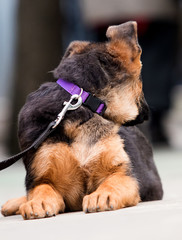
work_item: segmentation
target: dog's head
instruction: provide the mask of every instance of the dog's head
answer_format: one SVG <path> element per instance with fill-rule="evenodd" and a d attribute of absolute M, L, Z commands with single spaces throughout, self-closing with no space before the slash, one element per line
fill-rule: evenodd
<path fill-rule="evenodd" d="M 105 117 L 121 124 L 132 125 L 143 122 L 143 121 L 148 119 L 148 107 L 143 94 L 141 76 L 141 69 L 142 65 L 140 60 L 141 52 L 142 52 L 137 39 L 137 26 L 136 22 L 128 22 L 117 26 L 112 26 L 107 29 L 106 35 L 108 39 L 108 42 L 102 43 L 95 43 L 75 41 L 70 44 L 61 62 L 54 72 L 54 76 L 57 78 L 61 78 L 74 83 L 81 87 L 86 91 L 88 91 L 105 102 L 107 106 L 104 116 Z"/>

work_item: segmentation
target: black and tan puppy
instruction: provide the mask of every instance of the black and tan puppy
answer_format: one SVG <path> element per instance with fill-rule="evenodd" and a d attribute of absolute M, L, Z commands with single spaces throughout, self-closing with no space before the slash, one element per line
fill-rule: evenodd
<path fill-rule="evenodd" d="M 86 212 L 113 210 L 136 205 L 141 201 L 158 200 L 162 198 L 163 193 L 160 179 L 154 163 L 151 148 L 144 136 L 134 125 L 142 122 L 148 118 L 148 107 L 143 96 L 141 76 L 141 49 L 137 41 L 137 23 L 129 22 L 121 25 L 109 27 L 107 31 L 108 42 L 104 43 L 76 42 L 71 43 L 58 67 L 54 71 L 55 78 L 62 78 L 77 85 L 105 102 L 107 109 L 102 117 L 83 105 L 76 110 L 67 112 L 65 118 L 58 127 L 38 149 L 28 154 L 23 159 L 27 173 L 26 178 L 26 184 L 27 196 L 8 201 L 2 208 L 2 215 L 21 214 L 24 219 L 42 218 L 55 215 L 60 212 L 82 210 Z M 56 83 L 50 82 L 44 84 L 36 91 L 29 95 L 26 102 L 19 115 L 19 129 L 18 133 L 21 149 L 25 149 L 32 144 L 52 120 L 54 120 L 63 107 L 63 102 L 70 100 L 70 94 Z"/>

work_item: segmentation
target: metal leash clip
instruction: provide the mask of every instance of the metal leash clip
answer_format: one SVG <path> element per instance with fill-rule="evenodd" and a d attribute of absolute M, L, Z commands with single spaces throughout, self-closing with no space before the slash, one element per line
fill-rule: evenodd
<path fill-rule="evenodd" d="M 64 117 L 67 111 L 71 110 L 75 110 L 82 105 L 82 100 L 81 95 L 83 91 L 81 88 L 81 93 L 79 95 L 75 94 L 71 96 L 70 100 L 67 102 L 65 102 L 63 103 L 64 107 L 60 113 L 58 115 L 56 120 L 55 121 L 55 125 L 51 128 L 56 128 L 62 120 Z M 73 104 L 70 103 L 74 100 L 78 100 L 77 103 Z"/>

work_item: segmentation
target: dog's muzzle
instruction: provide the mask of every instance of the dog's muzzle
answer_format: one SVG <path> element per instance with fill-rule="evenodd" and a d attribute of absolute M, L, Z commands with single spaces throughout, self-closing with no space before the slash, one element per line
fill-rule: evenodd
<path fill-rule="evenodd" d="M 143 123 L 145 121 L 149 119 L 149 108 L 147 103 L 145 99 L 146 98 L 143 98 L 141 103 L 140 104 L 139 113 L 137 117 L 136 118 L 136 119 L 129 121 L 122 125 L 127 126 L 132 126 Z"/>

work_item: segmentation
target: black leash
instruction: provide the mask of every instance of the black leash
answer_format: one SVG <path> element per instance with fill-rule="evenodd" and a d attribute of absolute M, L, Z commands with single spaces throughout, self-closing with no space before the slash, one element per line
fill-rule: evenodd
<path fill-rule="evenodd" d="M 52 121 L 41 135 L 34 141 L 32 145 L 21 152 L 1 162 L 0 163 L 0 171 L 12 165 L 20 159 L 28 152 L 34 149 L 34 150 L 38 149 L 38 148 L 46 139 L 56 128 L 64 117 L 64 116 L 68 110 L 74 110 L 76 109 L 82 105 L 82 97 L 76 94 L 74 95 L 72 95 L 69 101 L 70 102 L 65 102 L 64 105 L 65 105 L 61 112 L 58 115 L 56 119 L 57 120 Z M 77 100 L 78 100 L 76 104 L 71 104 L 72 101 L 76 99 Z"/>
<path fill-rule="evenodd" d="M 5 160 L 1 162 L 0 163 L 0 171 L 6 168 L 7 168 L 12 165 L 20 159 L 28 152 L 34 149 L 35 150 L 39 147 L 44 140 L 57 128 L 53 128 L 54 124 L 55 126 L 55 121 L 54 121 L 50 123 L 46 129 L 35 141 L 31 146 L 27 148 L 23 151 Z"/>

